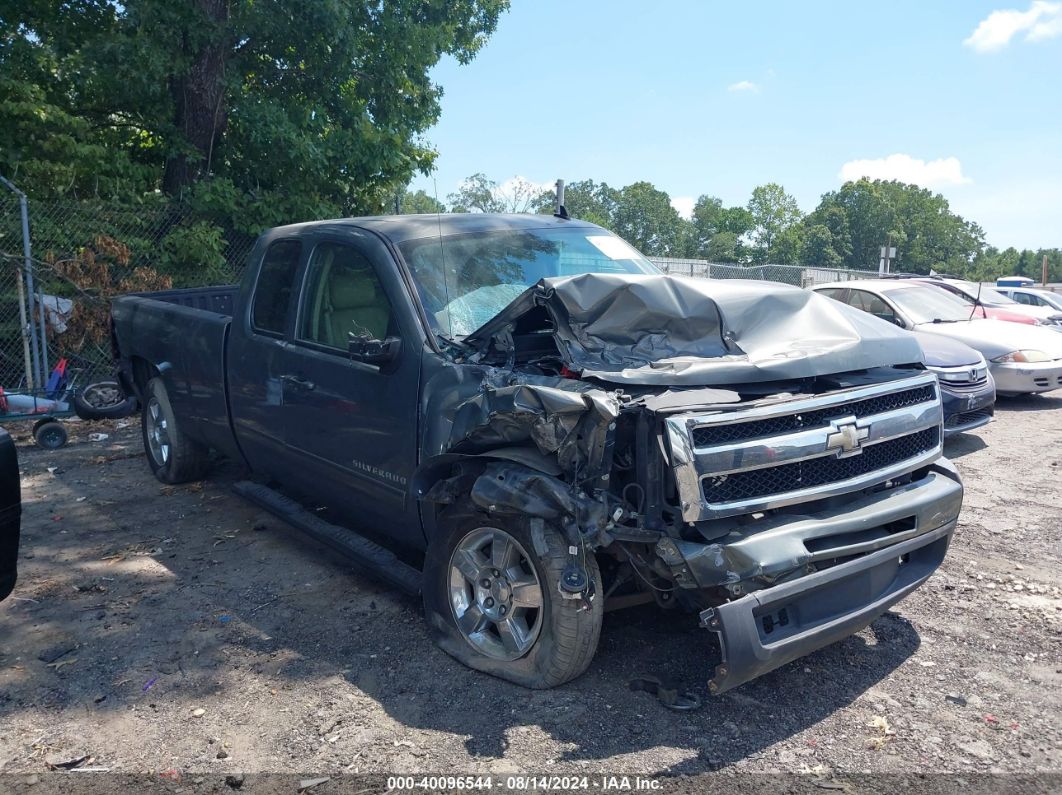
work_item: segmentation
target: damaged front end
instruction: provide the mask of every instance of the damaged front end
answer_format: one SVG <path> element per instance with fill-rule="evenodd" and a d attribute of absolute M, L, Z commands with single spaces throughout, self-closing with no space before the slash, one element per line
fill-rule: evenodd
<path fill-rule="evenodd" d="M 962 487 L 953 467 L 941 458 L 941 404 L 936 378 L 920 367 L 918 343 L 868 316 L 805 291 L 743 283 L 721 286 L 664 277 L 610 277 L 586 274 L 538 284 L 464 342 L 454 356 L 427 369 L 421 465 L 413 490 L 426 508 L 467 498 L 484 511 L 523 515 L 561 528 L 573 554 L 596 553 L 603 573 L 606 608 L 648 601 L 700 611 L 703 626 L 719 634 L 724 657 L 711 684 L 714 693 L 726 690 L 861 629 L 924 581 L 942 561 L 961 505 Z"/>

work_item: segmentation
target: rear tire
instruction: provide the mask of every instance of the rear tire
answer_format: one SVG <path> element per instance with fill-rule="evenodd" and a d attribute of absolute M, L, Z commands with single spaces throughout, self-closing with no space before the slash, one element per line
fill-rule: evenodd
<path fill-rule="evenodd" d="M 171 406 L 165 386 L 161 379 L 155 377 L 147 385 L 145 392 L 145 403 L 142 415 L 142 431 L 145 450 L 149 465 L 156 478 L 165 484 L 177 484 L 202 479 L 209 466 L 209 449 L 190 438 L 182 431 Z"/>
<path fill-rule="evenodd" d="M 453 505 L 440 516 L 439 533 L 429 544 L 424 567 L 424 603 L 429 629 L 438 646 L 469 667 L 535 690 L 555 687 L 576 678 L 588 668 L 597 649 L 603 614 L 601 577 L 595 556 L 588 554 L 584 566 L 597 594 L 587 610 L 582 599 L 563 599 L 558 588 L 562 572 L 569 561 L 567 545 L 559 531 L 547 523 L 544 528 L 545 554 L 537 552 L 527 517 L 488 514 L 468 503 Z M 508 567 L 488 557 L 505 548 L 509 548 Z"/>

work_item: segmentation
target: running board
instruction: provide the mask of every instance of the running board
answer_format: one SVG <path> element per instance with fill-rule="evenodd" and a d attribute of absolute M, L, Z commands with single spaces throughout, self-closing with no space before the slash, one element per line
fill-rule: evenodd
<path fill-rule="evenodd" d="M 382 580 L 412 595 L 420 595 L 422 576 L 419 570 L 399 560 L 393 552 L 353 531 L 325 521 L 307 510 L 296 501 L 264 485 L 242 480 L 233 486 L 235 492 L 306 533 L 318 541 L 350 558 L 356 565 L 358 569 L 371 576 Z"/>

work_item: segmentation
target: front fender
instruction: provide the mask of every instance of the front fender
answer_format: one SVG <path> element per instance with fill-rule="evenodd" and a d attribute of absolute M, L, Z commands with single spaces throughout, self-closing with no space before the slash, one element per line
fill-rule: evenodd
<path fill-rule="evenodd" d="M 448 453 L 435 456 L 421 464 L 415 471 L 410 481 L 410 490 L 414 499 L 423 500 L 437 482 L 450 476 L 456 463 L 480 461 L 485 463 L 491 461 L 504 461 L 520 464 L 531 469 L 556 477 L 562 470 L 555 456 L 548 456 L 531 447 L 518 446 L 500 448 L 475 454 Z"/>

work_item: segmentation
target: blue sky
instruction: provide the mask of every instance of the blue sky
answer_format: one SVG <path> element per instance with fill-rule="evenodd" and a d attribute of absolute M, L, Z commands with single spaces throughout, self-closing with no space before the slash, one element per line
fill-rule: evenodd
<path fill-rule="evenodd" d="M 680 208 L 706 192 L 730 204 L 745 204 L 754 186 L 779 181 L 809 212 L 824 192 L 840 187 L 843 175 L 866 174 L 917 182 L 946 195 L 954 210 L 984 226 L 987 242 L 1000 247 L 1062 246 L 1062 0 L 937 0 L 933 2 L 755 2 L 515 0 L 491 39 L 472 64 L 440 63 L 433 76 L 444 89 L 441 121 L 426 136 L 439 153 L 434 177 L 441 199 L 477 171 L 500 182 L 519 176 L 537 183 L 592 178 L 618 187 L 643 178 L 669 193 Z M 433 192 L 432 178 L 419 177 L 413 185 Z"/>

